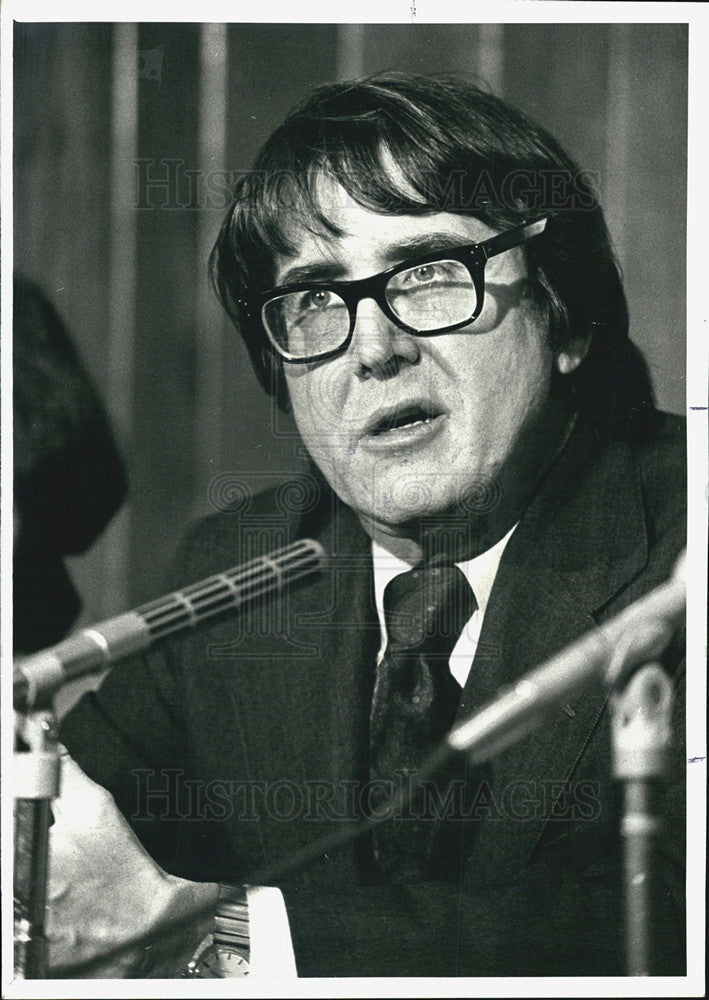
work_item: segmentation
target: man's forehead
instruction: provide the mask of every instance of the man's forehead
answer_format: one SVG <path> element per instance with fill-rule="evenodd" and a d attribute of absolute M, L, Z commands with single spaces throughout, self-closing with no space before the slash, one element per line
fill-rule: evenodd
<path fill-rule="evenodd" d="M 312 240 L 321 240 L 325 243 L 349 234 L 348 218 L 354 208 L 361 209 L 356 200 L 347 191 L 333 174 L 321 168 L 310 180 L 308 187 L 314 210 L 309 213 L 305 205 L 282 223 L 282 231 L 297 254 L 299 246 Z M 323 224 L 322 219 L 326 220 L 327 224 Z"/>
<path fill-rule="evenodd" d="M 372 254 L 381 254 L 383 259 L 391 251 L 393 261 L 397 256 L 397 246 L 405 249 L 410 243 L 412 253 L 417 252 L 417 239 L 425 240 L 428 235 L 437 234 L 440 245 L 479 241 L 492 236 L 495 231 L 477 218 L 467 215 L 433 211 L 395 214 L 366 207 L 353 198 L 332 174 L 320 172 L 311 185 L 311 193 L 318 210 L 327 222 L 325 226 L 316 218 L 295 218 L 284 227 L 285 235 L 293 249 L 291 253 L 276 255 L 274 263 L 277 275 L 296 260 L 336 260 L 350 247 L 371 249 Z M 401 191 L 410 199 L 410 193 Z"/>
<path fill-rule="evenodd" d="M 390 191 L 399 193 L 405 200 L 426 206 L 426 201 L 415 188 L 402 166 L 386 144 L 381 142 L 377 150 L 380 176 L 385 177 Z M 355 200 L 346 192 L 339 179 L 330 171 L 321 167 L 314 175 L 311 189 L 319 204 L 326 210 L 328 205 L 333 212 Z"/>
<path fill-rule="evenodd" d="M 326 246 L 332 241 L 349 235 L 354 225 L 361 226 L 361 213 L 370 213 L 374 217 L 386 213 L 366 208 L 349 193 L 338 178 L 325 165 L 313 171 L 308 184 L 310 196 L 319 214 L 327 220 L 328 226 L 324 226 L 316 217 L 295 213 L 290 220 L 283 223 L 283 231 L 289 243 L 294 247 L 316 240 Z M 417 192 L 388 148 L 382 143 L 378 153 L 382 170 L 390 182 L 391 190 L 400 193 L 403 199 L 425 206 L 425 202 Z"/>

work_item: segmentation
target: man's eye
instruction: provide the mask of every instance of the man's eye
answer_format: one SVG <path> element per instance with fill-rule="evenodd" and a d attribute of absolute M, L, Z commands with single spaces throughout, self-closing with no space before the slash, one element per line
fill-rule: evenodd
<path fill-rule="evenodd" d="M 426 282 L 435 278 L 437 271 L 434 265 L 424 265 L 415 269 L 411 272 L 412 280 L 420 282 Z"/>
<path fill-rule="evenodd" d="M 298 304 L 300 311 L 319 310 L 325 309 L 333 306 L 335 299 L 333 293 L 325 289 L 314 289 L 305 293 L 301 296 Z"/>
<path fill-rule="evenodd" d="M 449 276 L 450 266 L 448 262 L 444 261 L 420 265 L 405 272 L 402 276 L 404 284 L 413 286 L 423 284 L 429 284 L 433 282 L 443 280 Z"/>

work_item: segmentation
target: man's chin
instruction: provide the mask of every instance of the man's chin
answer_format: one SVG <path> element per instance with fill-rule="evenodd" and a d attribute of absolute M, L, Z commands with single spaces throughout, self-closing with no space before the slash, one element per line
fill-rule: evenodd
<path fill-rule="evenodd" d="M 418 539 L 422 534 L 450 524 L 470 521 L 470 513 L 458 503 L 457 497 L 443 500 L 437 497 L 410 495 L 407 504 L 391 502 L 373 505 L 369 504 L 360 506 L 354 505 L 360 519 L 370 534 L 375 532 L 396 537 L 414 538 Z"/>
<path fill-rule="evenodd" d="M 455 561 L 470 558 L 494 542 L 501 526 L 497 524 L 501 510 L 502 491 L 499 478 L 491 475 L 477 479 L 466 477 L 462 483 L 442 482 L 440 473 L 426 475 L 405 471 L 392 480 L 384 476 L 377 489 L 359 498 L 347 501 L 356 511 L 366 532 L 387 548 L 398 548 L 400 542 L 412 542 L 421 548 L 421 555 L 427 558 L 447 554 Z"/>

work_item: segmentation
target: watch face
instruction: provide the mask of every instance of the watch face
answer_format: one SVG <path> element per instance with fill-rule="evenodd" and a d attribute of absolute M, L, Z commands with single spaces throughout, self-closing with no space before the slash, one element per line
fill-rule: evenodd
<path fill-rule="evenodd" d="M 200 954 L 198 959 L 190 963 L 188 970 L 188 975 L 197 978 L 239 978 L 249 974 L 249 963 L 242 953 L 228 945 L 218 944 L 212 944 Z"/>

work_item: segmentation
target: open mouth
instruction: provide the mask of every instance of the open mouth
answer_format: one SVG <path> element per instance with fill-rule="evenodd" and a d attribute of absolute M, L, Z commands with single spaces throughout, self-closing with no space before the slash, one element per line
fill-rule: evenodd
<path fill-rule="evenodd" d="M 366 427 L 365 433 L 376 438 L 396 430 L 406 430 L 429 424 L 437 417 L 441 416 L 443 411 L 432 404 L 424 403 L 414 403 L 375 414 Z"/>

